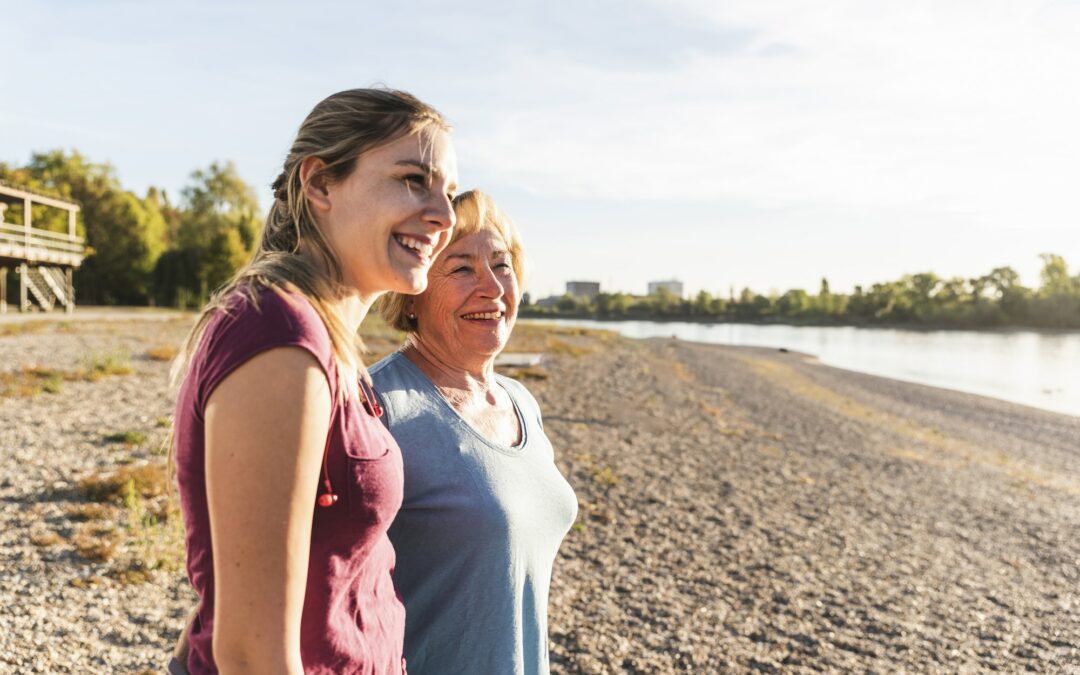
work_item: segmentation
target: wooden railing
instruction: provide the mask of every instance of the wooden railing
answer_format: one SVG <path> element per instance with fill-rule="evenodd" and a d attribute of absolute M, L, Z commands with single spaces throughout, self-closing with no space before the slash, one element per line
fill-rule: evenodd
<path fill-rule="evenodd" d="M 5 223 L 0 223 L 0 256 L 33 262 L 50 262 L 76 266 L 80 265 L 86 252 L 85 241 L 81 237 L 32 228 L 28 229 L 22 226 Z"/>

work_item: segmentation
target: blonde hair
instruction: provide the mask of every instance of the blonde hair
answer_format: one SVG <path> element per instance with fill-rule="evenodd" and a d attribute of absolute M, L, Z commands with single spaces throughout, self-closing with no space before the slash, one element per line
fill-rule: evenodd
<path fill-rule="evenodd" d="M 501 237 L 511 257 L 511 263 L 519 288 L 524 288 L 526 264 L 523 246 L 518 230 L 511 220 L 494 202 L 491 197 L 479 190 L 472 190 L 460 194 L 453 200 L 453 204 L 456 220 L 449 245 L 484 229 L 491 229 Z M 382 297 L 379 304 L 380 314 L 388 325 L 405 332 L 414 332 L 417 327 L 416 319 L 409 319 L 407 308 L 411 295 L 389 292 Z"/>
<path fill-rule="evenodd" d="M 358 369 L 363 368 L 360 352 L 363 346 L 358 335 L 350 333 L 331 302 L 343 292 L 341 263 L 318 226 L 305 193 L 306 184 L 301 178 L 301 164 L 309 157 L 319 158 L 323 164 L 307 177 L 308 183 L 321 177 L 331 183 L 345 180 L 354 169 L 359 155 L 409 134 L 422 134 L 434 129 L 449 131 L 449 125 L 438 111 L 405 92 L 384 88 L 347 90 L 331 95 L 316 105 L 302 123 L 279 175 L 272 184 L 274 200 L 266 219 L 261 238 L 250 261 L 225 285 L 216 291 L 202 311 L 172 366 L 171 381 L 175 385 L 183 378 L 211 318 L 219 311 L 227 311 L 228 297 L 235 292 L 242 292 L 248 301 L 257 306 L 260 287 L 302 295 L 315 310 L 327 328 L 336 360 Z M 321 268 L 299 253 L 302 246 L 323 262 Z"/>

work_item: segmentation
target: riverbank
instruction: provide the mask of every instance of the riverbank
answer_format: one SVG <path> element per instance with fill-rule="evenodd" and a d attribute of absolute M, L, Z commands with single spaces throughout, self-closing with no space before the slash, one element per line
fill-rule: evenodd
<path fill-rule="evenodd" d="M 1080 333 L 1080 325 L 1064 327 L 1018 324 L 973 324 L 921 322 L 915 321 L 869 321 L 830 319 L 802 319 L 794 317 L 753 317 L 694 315 L 633 315 L 607 316 L 595 314 L 566 312 L 553 313 L 539 312 L 524 312 L 520 315 L 522 319 L 539 322 L 567 322 L 588 321 L 604 323 L 614 323 L 636 321 L 664 324 L 677 323 L 687 323 L 705 325 L 728 325 L 771 326 L 897 330 L 917 332 L 959 331 L 999 333 L 1036 332 L 1051 335 Z"/>
<path fill-rule="evenodd" d="M 832 369 L 799 354 L 663 340 L 635 341 L 597 332 L 520 326 L 512 349 L 546 354 L 543 364 L 513 370 L 539 398 L 560 465 L 578 494 L 581 512 L 555 563 L 551 609 L 552 671 L 570 673 L 874 670 L 882 671 L 1055 670 L 1080 662 L 1080 540 L 1080 420 L 985 398 Z M 193 599 L 170 545 L 169 509 L 142 467 L 159 467 L 172 402 L 165 385 L 166 359 L 187 329 L 189 319 L 37 325 L 0 336 L 0 356 L 7 395 L 0 400 L 0 665 L 16 672 L 149 672 L 158 669 Z M 121 469 L 133 488 L 112 493 L 91 490 Z M 368 341 L 379 352 L 393 348 L 393 334 L 380 332 Z"/>

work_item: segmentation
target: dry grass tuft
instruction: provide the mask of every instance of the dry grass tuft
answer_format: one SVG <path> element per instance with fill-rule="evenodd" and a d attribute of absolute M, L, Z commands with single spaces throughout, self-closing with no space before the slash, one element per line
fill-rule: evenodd
<path fill-rule="evenodd" d="M 57 370 L 35 366 L 23 366 L 19 371 L 0 373 L 0 397 L 31 397 L 43 393 L 58 393 L 65 378 L 65 373 Z"/>
<path fill-rule="evenodd" d="M 121 535 L 110 524 L 94 522 L 82 525 L 72 541 L 78 554 L 89 561 L 96 562 L 108 562 L 114 558 L 121 540 Z"/>
<path fill-rule="evenodd" d="M 124 502 L 126 487 L 130 482 L 135 493 L 144 498 L 158 497 L 167 494 L 169 483 L 165 462 L 155 462 L 157 463 L 125 466 L 111 472 L 87 476 L 79 482 L 78 487 L 81 493 L 89 500 L 95 502 L 120 504 Z"/>
<path fill-rule="evenodd" d="M 178 353 L 178 348 L 174 346 L 159 346 L 147 350 L 145 353 L 146 358 L 155 361 L 170 361 L 174 359 Z"/>
<path fill-rule="evenodd" d="M 134 371 L 126 354 L 114 352 L 93 355 L 84 362 L 84 366 L 78 373 L 81 379 L 92 382 L 97 381 L 107 376 L 124 375 L 131 375 Z"/>
<path fill-rule="evenodd" d="M 50 321 L 37 320 L 35 321 L 28 321 L 0 324 L 0 337 L 6 337 L 42 333 L 51 323 Z"/>
<path fill-rule="evenodd" d="M 114 518 L 117 512 L 117 508 L 108 504 L 92 503 L 81 503 L 71 505 L 65 509 L 65 514 L 68 520 L 75 522 L 104 521 Z"/>
<path fill-rule="evenodd" d="M 111 563 L 107 574 L 125 585 L 148 582 L 157 570 L 176 571 L 183 562 L 183 530 L 180 515 L 175 503 L 164 496 L 168 486 L 167 470 L 164 462 L 122 467 L 114 471 L 88 476 L 79 482 L 79 491 L 94 503 L 72 505 L 65 510 L 69 520 L 82 523 L 72 542 L 80 556 L 90 561 Z"/>
<path fill-rule="evenodd" d="M 49 531 L 47 532 L 41 532 L 31 535 L 30 540 L 33 545 L 44 548 L 58 545 L 64 541 L 61 536 L 54 532 Z"/>

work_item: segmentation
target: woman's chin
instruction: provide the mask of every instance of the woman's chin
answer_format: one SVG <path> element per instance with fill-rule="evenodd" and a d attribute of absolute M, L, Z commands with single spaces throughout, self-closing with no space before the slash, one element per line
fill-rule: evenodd
<path fill-rule="evenodd" d="M 393 289 L 396 292 L 408 295 L 416 295 L 421 293 L 427 288 L 428 282 L 426 269 L 420 273 L 403 275 L 399 282 L 398 287 Z"/>

